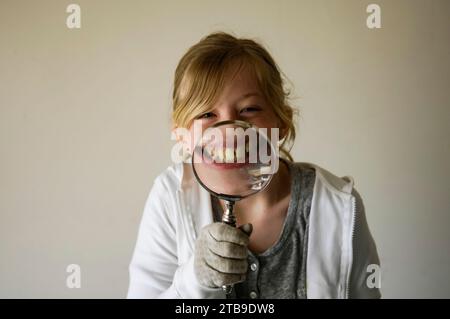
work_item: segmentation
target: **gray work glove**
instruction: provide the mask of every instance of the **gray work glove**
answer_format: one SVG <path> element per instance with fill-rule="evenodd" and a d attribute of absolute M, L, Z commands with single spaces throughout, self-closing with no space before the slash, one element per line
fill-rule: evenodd
<path fill-rule="evenodd" d="M 203 227 L 196 242 L 195 248 L 194 261 L 195 273 L 198 280 L 204 287 L 216 288 L 244 281 L 246 278 L 248 264 L 247 260 L 248 254 L 247 246 L 249 242 L 249 237 L 253 229 L 252 224 L 246 224 L 236 228 L 220 222 L 216 222 Z"/>

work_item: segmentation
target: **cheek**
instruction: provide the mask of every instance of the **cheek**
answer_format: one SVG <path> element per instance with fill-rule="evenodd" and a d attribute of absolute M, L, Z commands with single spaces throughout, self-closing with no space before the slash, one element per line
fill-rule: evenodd
<path fill-rule="evenodd" d="M 271 114 L 262 116 L 252 119 L 250 122 L 260 128 L 265 128 L 269 129 L 279 127 L 279 122 L 275 114 Z"/>
<path fill-rule="evenodd" d="M 271 114 L 260 117 L 254 119 L 251 124 L 255 125 L 260 128 L 264 128 L 267 129 L 267 133 L 270 140 L 272 140 L 276 141 L 280 140 L 282 134 L 282 130 L 280 127 L 280 122 L 275 114 Z M 272 133 L 276 134 L 278 136 L 272 136 Z M 276 128 L 279 130 L 271 130 L 274 129 Z"/>
<path fill-rule="evenodd" d="M 199 140 L 201 137 L 203 132 L 211 125 L 209 124 L 205 121 L 194 121 L 194 122 L 189 129 L 189 135 L 185 136 L 183 136 L 183 143 L 189 150 L 193 150 L 195 146 L 195 145 Z"/>

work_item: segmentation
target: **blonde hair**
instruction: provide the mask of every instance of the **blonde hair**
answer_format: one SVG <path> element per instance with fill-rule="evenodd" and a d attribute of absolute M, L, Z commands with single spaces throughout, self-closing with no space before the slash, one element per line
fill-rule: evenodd
<path fill-rule="evenodd" d="M 290 148 L 295 138 L 295 132 L 294 117 L 297 111 L 287 102 L 290 92 L 284 90 L 284 82 L 281 76 L 282 73 L 277 65 L 266 49 L 251 39 L 238 38 L 223 32 L 216 32 L 205 37 L 187 51 L 181 59 L 176 69 L 174 81 L 172 122 L 179 127 L 190 127 L 195 118 L 201 114 L 210 111 L 224 85 L 226 75 L 231 68 L 237 65 L 236 73 L 247 65 L 257 80 L 260 90 L 278 118 L 285 133 L 280 145 L 280 152 L 283 157 L 291 161 Z"/>

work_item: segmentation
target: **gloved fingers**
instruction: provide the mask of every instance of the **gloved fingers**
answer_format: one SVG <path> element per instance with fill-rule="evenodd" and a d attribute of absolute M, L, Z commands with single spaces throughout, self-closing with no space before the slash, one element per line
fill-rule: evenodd
<path fill-rule="evenodd" d="M 236 274 L 241 275 L 247 273 L 248 263 L 247 259 L 237 259 L 225 258 L 215 254 L 210 250 L 208 254 L 207 252 L 204 257 L 207 265 L 214 270 L 224 274 Z"/>
<path fill-rule="evenodd" d="M 234 243 L 222 241 L 221 241 L 212 240 L 208 242 L 208 246 L 211 251 L 217 255 L 222 256 L 220 257 L 239 259 L 246 259 L 248 256 L 248 252 L 247 247 L 239 245 Z"/>
<path fill-rule="evenodd" d="M 212 268 L 203 260 L 196 263 L 195 273 L 198 280 L 201 285 L 208 287 L 215 288 L 220 287 L 225 285 L 229 285 L 244 281 L 246 278 L 246 274 L 230 274 L 222 273 Z"/>
<path fill-rule="evenodd" d="M 249 242 L 249 237 L 242 230 L 223 223 L 214 223 L 209 226 L 208 230 L 210 235 L 217 241 L 221 241 L 230 242 L 243 246 L 247 246 Z"/>

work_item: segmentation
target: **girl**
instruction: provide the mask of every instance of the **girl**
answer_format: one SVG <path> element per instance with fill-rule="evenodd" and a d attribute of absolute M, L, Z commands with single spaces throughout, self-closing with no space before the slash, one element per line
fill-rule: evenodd
<path fill-rule="evenodd" d="M 173 95 L 173 128 L 187 128 L 192 132 L 194 123 L 200 123 L 203 130 L 220 121 L 229 120 L 242 120 L 261 128 L 280 128 L 280 159 L 279 168 L 267 188 L 235 204 L 238 229 L 219 222 L 224 206 L 223 201 L 210 196 L 196 181 L 189 163 L 174 164 L 157 177 L 147 200 L 130 269 L 129 298 L 380 298 L 379 286 L 371 281 L 372 270 L 379 266 L 377 250 L 366 221 L 363 204 L 351 177 L 339 177 L 312 163 L 295 163 L 289 153 L 289 147 L 295 138 L 294 111 L 287 101 L 289 93 L 285 92 L 279 68 L 270 55 L 261 45 L 250 39 L 240 39 L 220 31 L 207 36 L 187 51 L 176 68 Z M 222 285 L 235 285 L 229 294 L 222 289 Z"/>

